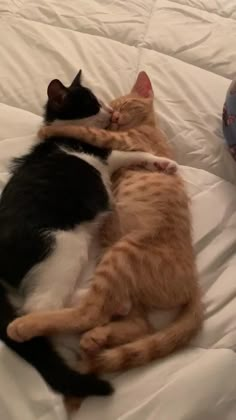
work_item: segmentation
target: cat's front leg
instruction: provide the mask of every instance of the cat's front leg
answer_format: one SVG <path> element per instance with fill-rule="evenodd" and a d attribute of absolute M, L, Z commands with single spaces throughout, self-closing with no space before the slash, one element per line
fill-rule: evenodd
<path fill-rule="evenodd" d="M 132 129 L 127 132 L 116 132 L 108 130 L 91 127 L 87 127 L 72 125 L 51 125 L 49 126 L 44 126 L 39 130 L 38 135 L 41 140 L 45 140 L 53 136 L 72 137 L 79 140 L 83 139 L 86 143 L 91 144 L 96 146 L 113 150 L 132 151 L 140 150 L 144 151 L 148 149 L 147 145 L 143 142 L 143 134 L 138 130 Z"/>
<path fill-rule="evenodd" d="M 169 158 L 156 156 L 152 154 L 144 152 L 132 151 L 134 152 L 113 151 L 109 157 L 108 162 L 110 174 L 112 174 L 116 171 L 121 168 L 128 167 L 128 168 L 137 167 L 145 168 L 151 171 L 159 171 L 164 172 L 169 174 L 173 174 L 177 172 L 178 167 L 177 163 Z"/>

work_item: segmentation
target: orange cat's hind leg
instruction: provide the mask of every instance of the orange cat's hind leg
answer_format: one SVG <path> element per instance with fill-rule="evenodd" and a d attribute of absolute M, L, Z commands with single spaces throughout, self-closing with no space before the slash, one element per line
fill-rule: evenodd
<path fill-rule="evenodd" d="M 133 317 L 132 316 L 118 321 L 114 321 L 104 326 L 99 326 L 89 331 L 83 335 L 80 341 L 80 348 L 88 357 L 93 355 L 105 348 L 117 346 L 130 342 L 147 334 L 149 334 L 154 331 L 151 326 L 147 320 L 141 317 L 137 316 Z"/>
<path fill-rule="evenodd" d="M 83 299 L 77 309 L 76 318 L 72 322 L 75 326 L 75 330 L 82 333 L 98 326 L 104 325 L 111 321 L 112 318 L 117 317 L 123 317 L 128 315 L 131 309 L 131 303 L 128 298 L 124 299 L 116 298 L 115 292 L 112 288 L 108 287 L 102 288 L 102 281 L 98 287 L 94 284 L 89 291 Z"/>

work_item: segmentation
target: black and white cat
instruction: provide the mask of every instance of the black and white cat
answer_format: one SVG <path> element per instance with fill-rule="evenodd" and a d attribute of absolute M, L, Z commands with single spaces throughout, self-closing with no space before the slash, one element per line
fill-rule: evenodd
<path fill-rule="evenodd" d="M 86 242 L 90 236 L 93 228 L 89 229 L 90 224 L 101 213 L 106 212 L 110 205 L 109 195 L 98 170 L 84 159 L 79 158 L 72 153 L 82 153 L 86 159 L 90 157 L 104 166 L 108 155 L 107 151 L 94 148 L 70 139 L 55 138 L 48 142 L 37 143 L 30 152 L 15 162 L 12 169 L 12 174 L 1 196 L 0 203 L 0 304 L 1 311 L 0 324 L 0 338 L 13 350 L 36 368 L 50 386 L 56 391 L 69 396 L 106 395 L 112 392 L 110 384 L 91 375 L 81 375 L 69 368 L 63 359 L 58 353 L 49 339 L 41 337 L 20 344 L 13 341 L 6 334 L 7 325 L 20 314 L 42 308 L 54 308 L 65 306 L 67 298 L 73 291 L 82 261 L 86 256 Z M 58 80 L 52 81 L 48 88 L 48 99 L 45 109 L 45 122 L 50 123 L 68 120 L 104 127 L 108 124 L 110 117 L 109 110 L 103 108 L 91 91 L 80 84 L 80 72 L 68 89 Z"/>
<path fill-rule="evenodd" d="M 110 189 L 110 174 L 119 168 L 146 161 L 148 169 L 152 165 L 156 170 L 157 157 L 141 152 L 110 152 L 104 149 L 98 148 L 72 138 L 52 137 L 46 141 L 39 141 L 30 152 L 14 162 L 11 176 L 2 194 L 0 201 L 0 294 L 1 317 L 0 322 L 0 337 L 7 345 L 35 367 L 54 390 L 68 396 L 107 395 L 113 391 L 110 384 L 92 375 L 82 375 L 72 369 L 67 363 L 68 347 L 64 349 L 61 340 L 39 337 L 24 343 L 13 342 L 6 334 L 7 325 L 18 315 L 42 310 L 58 309 L 71 305 L 74 295 L 84 279 L 89 260 L 93 255 L 95 265 L 100 243 L 96 241 L 99 226 L 112 208 L 112 201 Z M 45 123 L 50 124 L 70 123 L 100 127 L 106 127 L 109 123 L 111 114 L 109 109 L 100 103 L 92 92 L 81 84 L 81 71 L 69 87 L 65 87 L 59 80 L 53 80 L 48 86 L 48 101 L 45 108 Z"/>

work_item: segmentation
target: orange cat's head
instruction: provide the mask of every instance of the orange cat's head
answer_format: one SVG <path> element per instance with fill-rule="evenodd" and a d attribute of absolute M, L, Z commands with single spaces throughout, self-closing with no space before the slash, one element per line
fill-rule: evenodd
<path fill-rule="evenodd" d="M 138 74 L 137 79 L 130 93 L 124 96 L 120 97 L 116 99 L 111 102 L 111 106 L 113 109 L 112 123 L 109 129 L 118 130 L 126 130 L 130 128 L 136 127 L 139 125 L 147 124 L 154 125 L 155 123 L 153 104 L 153 98 L 154 96 L 152 87 L 151 82 L 147 74 L 143 71 Z"/>

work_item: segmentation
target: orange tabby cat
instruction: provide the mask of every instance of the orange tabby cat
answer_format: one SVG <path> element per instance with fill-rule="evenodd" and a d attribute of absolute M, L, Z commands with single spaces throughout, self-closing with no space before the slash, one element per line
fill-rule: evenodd
<path fill-rule="evenodd" d="M 99 371 L 113 371 L 145 364 L 149 361 L 168 354 L 177 348 L 185 345 L 201 326 L 203 313 L 191 236 L 191 224 L 188 200 L 181 177 L 177 173 L 170 176 L 161 172 L 148 172 L 133 169 L 122 169 L 116 173 L 113 180 L 113 192 L 117 208 L 121 236 L 107 251 L 96 269 L 91 287 L 78 308 L 68 309 L 53 312 L 32 314 L 17 319 L 9 325 L 8 332 L 11 338 L 21 341 L 39 335 L 62 332 L 86 332 L 81 339 L 81 347 L 88 355 L 98 353 L 90 362 L 89 369 Z M 147 151 L 157 155 L 171 157 L 171 151 L 162 133 L 155 123 L 153 107 L 153 93 L 150 81 L 146 73 L 141 72 L 130 94 L 114 101 L 112 105 L 114 111 L 112 128 L 122 132 L 117 132 L 74 126 L 57 126 L 44 128 L 41 132 L 41 136 L 64 135 L 80 138 L 99 146 L 123 150 L 138 150 Z M 149 319 L 150 313 L 156 309 L 170 310 L 177 309 L 178 313 L 175 320 L 162 330 L 155 333 Z M 111 245 L 113 234 L 117 238 L 117 229 L 111 218 L 109 225 L 104 226 L 104 236 Z M 113 315 L 118 312 L 123 313 L 123 319 L 111 321 Z"/>

